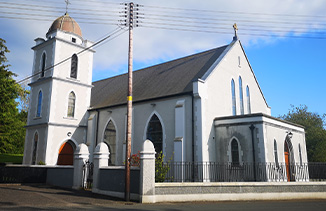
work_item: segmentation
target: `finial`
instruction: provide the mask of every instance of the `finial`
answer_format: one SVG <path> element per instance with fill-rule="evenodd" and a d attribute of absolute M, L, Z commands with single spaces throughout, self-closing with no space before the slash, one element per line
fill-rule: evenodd
<path fill-rule="evenodd" d="M 236 23 L 235 22 L 233 26 L 235 34 L 233 39 L 236 40 L 238 39 L 237 34 L 237 32 L 238 28 Z"/>
<path fill-rule="evenodd" d="M 69 0 L 65 0 L 66 6 L 66 13 L 64 14 L 68 14 L 68 5 L 71 4 Z"/>

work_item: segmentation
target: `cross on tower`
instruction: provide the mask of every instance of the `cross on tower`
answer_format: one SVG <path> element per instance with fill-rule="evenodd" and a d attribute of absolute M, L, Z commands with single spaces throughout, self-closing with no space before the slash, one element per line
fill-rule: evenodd
<path fill-rule="evenodd" d="M 71 4 L 69 0 L 65 0 L 66 6 L 66 15 L 68 10 L 68 5 Z"/>

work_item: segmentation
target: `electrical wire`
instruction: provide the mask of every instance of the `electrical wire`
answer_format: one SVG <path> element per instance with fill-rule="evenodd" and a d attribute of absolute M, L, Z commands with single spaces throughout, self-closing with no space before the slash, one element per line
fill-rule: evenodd
<path fill-rule="evenodd" d="M 117 37 L 126 32 L 125 28 L 121 28 L 117 27 L 116 29 L 107 36 L 106 36 L 100 40 L 96 42 L 90 46 L 76 53 L 78 55 L 100 44 L 110 38 L 111 38 L 111 40 Z M 70 56 L 65 59 L 61 60 L 62 61 L 55 63 L 57 64 L 52 65 L 49 67 L 45 68 L 44 72 L 48 71 L 55 67 L 64 63 L 70 60 L 72 57 Z M 39 71 L 25 78 L 20 80 L 16 83 L 20 84 L 25 81 L 42 73 L 42 71 Z M 112 36 L 116 34 L 117 34 L 118 32 L 119 34 L 113 37 Z M 120 34 L 119 32 L 123 31 Z"/>

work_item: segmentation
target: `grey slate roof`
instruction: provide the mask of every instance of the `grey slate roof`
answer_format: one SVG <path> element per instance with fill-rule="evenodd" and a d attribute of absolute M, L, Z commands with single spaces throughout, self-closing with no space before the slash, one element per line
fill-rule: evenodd
<path fill-rule="evenodd" d="M 133 72 L 133 102 L 182 94 L 188 93 L 192 92 L 193 87 L 192 82 L 202 77 L 205 73 L 220 56 L 227 47 L 227 45 L 210 50 L 185 57 L 139 70 Z M 128 87 L 127 74 L 123 74 L 121 75 L 98 81 L 93 82 L 93 86 L 91 93 L 91 109 L 101 108 L 119 105 L 127 103 L 127 89 Z"/>

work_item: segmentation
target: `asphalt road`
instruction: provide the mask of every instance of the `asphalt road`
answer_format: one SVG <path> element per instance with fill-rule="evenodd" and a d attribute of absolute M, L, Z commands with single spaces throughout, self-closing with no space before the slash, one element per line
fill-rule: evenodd
<path fill-rule="evenodd" d="M 31 185 L 9 184 L 0 184 L 0 210 L 125 210 L 129 211 L 148 210 L 180 211 L 185 210 L 198 210 L 202 211 L 209 210 L 219 210 L 224 211 L 235 210 L 244 211 L 248 210 L 279 211 L 303 211 L 326 210 L 326 200 L 276 201 L 253 201 L 231 202 L 204 202 L 182 203 L 170 203 L 148 204 L 140 204 L 136 202 L 131 202 L 127 203 L 119 199 L 114 198 L 91 193 L 87 191 L 79 191 L 67 189 L 62 189 L 44 185 Z"/>

